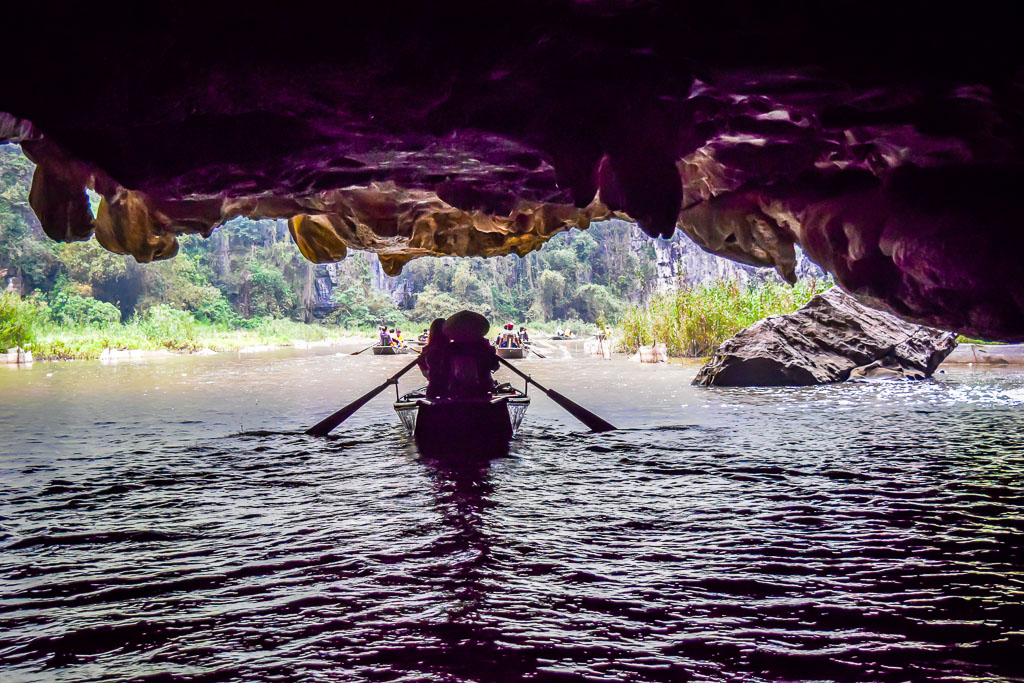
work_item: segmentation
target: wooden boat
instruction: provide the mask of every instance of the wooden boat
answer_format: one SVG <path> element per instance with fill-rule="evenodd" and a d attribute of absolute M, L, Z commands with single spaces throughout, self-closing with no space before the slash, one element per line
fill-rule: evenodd
<path fill-rule="evenodd" d="M 574 336 L 556 335 L 550 336 L 550 340 L 560 341 L 563 340 L 573 340 L 578 338 Z"/>
<path fill-rule="evenodd" d="M 498 347 L 496 350 L 498 356 L 507 359 L 522 359 L 526 357 L 527 353 L 527 349 L 524 347 Z"/>
<path fill-rule="evenodd" d="M 403 395 L 394 403 L 394 408 L 407 432 L 414 437 L 421 450 L 432 454 L 471 455 L 486 455 L 508 449 L 509 442 L 520 426 L 531 399 L 523 392 L 506 383 L 498 386 L 490 396 L 479 399 L 427 399 L 424 387 Z"/>
<path fill-rule="evenodd" d="M 410 353 L 410 349 L 404 347 L 388 346 L 378 346 L 371 347 L 374 355 L 397 355 Z"/>

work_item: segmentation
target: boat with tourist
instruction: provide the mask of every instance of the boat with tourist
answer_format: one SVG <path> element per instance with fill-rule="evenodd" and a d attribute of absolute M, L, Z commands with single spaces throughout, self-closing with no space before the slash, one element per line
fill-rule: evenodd
<path fill-rule="evenodd" d="M 500 358 L 511 359 L 522 359 L 526 357 L 527 353 L 527 346 L 517 346 L 515 347 L 500 347 L 496 348 L 496 353 Z"/>
<path fill-rule="evenodd" d="M 413 352 L 407 346 L 387 345 L 388 346 L 380 345 L 376 345 L 371 348 L 374 355 L 396 355 L 407 354 Z"/>

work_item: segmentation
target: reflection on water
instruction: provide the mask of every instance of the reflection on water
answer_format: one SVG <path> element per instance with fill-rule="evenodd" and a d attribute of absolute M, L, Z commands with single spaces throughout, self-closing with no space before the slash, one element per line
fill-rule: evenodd
<path fill-rule="evenodd" d="M 926 383 L 869 383 L 805 389 L 709 390 L 688 387 L 695 369 L 576 358 L 525 361 L 531 373 L 623 428 L 608 435 L 588 435 L 538 392 L 508 457 L 464 466 L 421 458 L 408 443 L 385 394 L 324 441 L 306 438 L 300 430 L 382 381 L 406 359 L 286 352 L 255 358 L 184 358 L 110 367 L 92 363 L 44 364 L 0 375 L 0 473 L 0 660 L 4 680 L 294 681 L 351 679 L 490 680 L 1005 680 L 1022 674 L 1024 635 L 1024 415 L 1024 373 L 954 370 Z"/>

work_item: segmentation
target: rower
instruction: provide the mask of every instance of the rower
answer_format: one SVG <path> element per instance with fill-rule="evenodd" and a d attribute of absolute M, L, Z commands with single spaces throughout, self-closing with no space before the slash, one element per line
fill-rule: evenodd
<path fill-rule="evenodd" d="M 519 339 L 521 344 L 524 345 L 529 343 L 529 336 L 525 327 L 526 326 L 520 326 L 519 331 Z"/>
<path fill-rule="evenodd" d="M 430 380 L 435 396 L 445 398 L 483 398 L 490 395 L 494 387 L 494 381 L 490 375 L 501 366 L 495 350 L 488 342 L 485 336 L 489 328 L 489 323 L 485 317 L 475 312 L 463 310 L 448 318 L 444 323 L 442 329 L 452 343 L 443 346 L 444 352 L 429 361 Z"/>
<path fill-rule="evenodd" d="M 450 340 L 444 330 L 445 318 L 437 318 L 431 324 L 427 343 L 421 352 L 419 359 L 419 368 L 428 381 L 426 393 L 428 397 L 438 397 L 444 395 L 447 391 L 447 348 L 450 344 Z"/>
<path fill-rule="evenodd" d="M 387 330 L 386 326 L 379 326 L 379 346 L 391 346 L 391 338 Z"/>

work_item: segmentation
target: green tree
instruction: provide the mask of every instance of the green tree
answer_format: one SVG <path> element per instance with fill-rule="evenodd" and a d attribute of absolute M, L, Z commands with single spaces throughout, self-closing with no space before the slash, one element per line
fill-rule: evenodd
<path fill-rule="evenodd" d="M 534 291 L 533 303 L 530 310 L 531 318 L 543 321 L 564 317 L 566 299 L 565 295 L 566 289 L 566 278 L 562 273 L 550 270 L 544 270 L 537 279 Z"/>
<path fill-rule="evenodd" d="M 416 303 L 409 315 L 410 319 L 417 322 L 428 323 L 436 318 L 449 316 L 464 307 L 463 303 L 449 294 L 440 291 L 435 287 L 431 285 L 418 294 Z"/>
<path fill-rule="evenodd" d="M 0 145 L 0 271 L 5 271 L 6 277 L 20 277 L 25 291 L 36 289 L 46 290 L 52 285 L 59 270 L 59 262 L 56 255 L 57 245 L 46 238 L 27 200 L 35 165 L 22 155 L 18 145 Z M 7 280 L 0 277 L 0 291 L 6 286 Z"/>
<path fill-rule="evenodd" d="M 240 295 L 245 303 L 245 312 L 250 317 L 260 316 L 273 317 L 289 317 L 294 313 L 297 301 L 294 292 L 281 271 L 272 264 L 262 262 L 251 258 L 246 264 L 243 273 Z"/>

